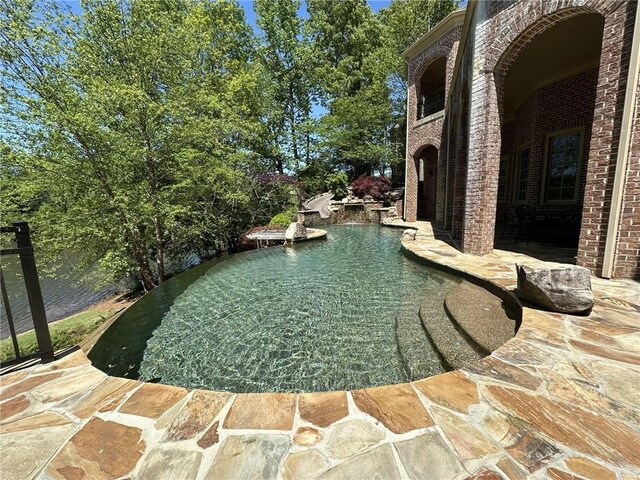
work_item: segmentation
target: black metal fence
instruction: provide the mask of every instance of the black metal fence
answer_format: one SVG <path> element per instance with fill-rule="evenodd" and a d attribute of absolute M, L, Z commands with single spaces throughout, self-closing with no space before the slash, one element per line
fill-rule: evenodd
<path fill-rule="evenodd" d="M 418 103 L 417 119 L 419 120 L 427 116 L 431 115 L 444 109 L 445 105 L 445 91 L 436 92 L 428 96 L 421 96 Z"/>
<path fill-rule="evenodd" d="M 14 222 L 10 226 L 0 227 L 0 233 L 13 233 L 15 238 L 16 248 L 0 249 L 0 256 L 15 255 L 19 256 L 38 347 L 38 352 L 23 356 L 20 351 L 3 274 L 0 267 L 0 288 L 7 321 L 15 353 L 15 358 L 5 363 L 13 363 L 28 358 L 39 356 L 44 363 L 53 360 L 54 356 L 50 334 L 36 266 L 33 248 L 31 241 L 29 226 L 27 222 Z"/>

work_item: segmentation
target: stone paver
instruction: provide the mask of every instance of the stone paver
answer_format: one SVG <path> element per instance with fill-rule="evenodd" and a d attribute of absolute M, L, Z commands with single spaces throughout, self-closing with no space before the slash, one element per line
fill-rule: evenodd
<path fill-rule="evenodd" d="M 299 396 L 299 410 L 301 418 L 320 427 L 327 427 L 348 415 L 348 408 L 346 392 L 321 392 L 317 393 L 303 394 Z"/>
<path fill-rule="evenodd" d="M 433 402 L 455 410 L 461 413 L 467 413 L 470 406 L 478 404 L 479 400 L 476 384 L 459 372 L 452 372 L 412 383 L 414 386 Z"/>
<path fill-rule="evenodd" d="M 187 390 L 182 388 L 157 384 L 146 383 L 134 392 L 120 408 L 118 412 L 128 414 L 144 416 L 149 418 L 156 419 L 160 417 L 168 410 L 187 395 Z"/>
<path fill-rule="evenodd" d="M 410 384 L 400 384 L 352 391 L 352 396 L 359 409 L 379 420 L 391 431 L 398 434 L 408 432 L 415 429 L 428 427 L 433 425 L 433 421 L 424 407 Z"/>
<path fill-rule="evenodd" d="M 4 423 L 5 422 L 12 417 L 22 412 L 28 408 L 31 404 L 28 398 L 24 395 L 20 395 L 4 402 L 0 404 L 0 421 Z"/>
<path fill-rule="evenodd" d="M 394 445 L 401 461 L 411 480 L 421 480 L 425 478 L 432 480 L 452 480 L 458 478 L 466 472 L 460 461 L 436 431 L 412 439 L 395 443 Z"/>
<path fill-rule="evenodd" d="M 68 441 L 74 431 L 74 426 L 69 423 L 65 425 L 48 428 L 25 430 L 20 432 L 0 435 L 0 477 L 4 479 L 32 479 L 44 467 L 58 449 Z"/>
<path fill-rule="evenodd" d="M 284 465 L 283 476 L 284 480 L 305 480 L 313 477 L 329 467 L 329 463 L 325 457 L 316 450 L 307 450 L 297 453 L 293 453 L 289 455 Z"/>
<path fill-rule="evenodd" d="M 47 411 L 18 419 L 14 421 L 3 424 L 0 428 L 0 434 L 5 435 L 23 431 L 70 424 L 71 420 L 64 416 L 54 412 L 45 412 Z"/>
<path fill-rule="evenodd" d="M 586 458 L 572 457 L 565 460 L 566 464 L 569 469 L 576 474 L 591 480 L 615 480 L 616 476 L 614 472 L 600 465 L 593 461 Z"/>
<path fill-rule="evenodd" d="M 567 403 L 552 400 L 540 395 L 530 395 L 518 390 L 488 385 L 485 390 L 489 398 L 495 400 L 501 408 L 527 423 L 547 436 L 553 438 L 561 443 L 587 455 L 601 456 L 604 452 L 609 460 L 618 465 L 627 465 L 633 468 L 640 468 L 640 451 L 637 447 L 640 443 L 640 433 L 622 422 L 613 420 Z"/>
<path fill-rule="evenodd" d="M 201 461 L 202 454 L 199 452 L 187 451 L 175 449 L 159 449 L 151 452 L 144 460 L 139 472 L 138 477 L 142 479 L 165 480 L 173 480 L 181 478 L 194 478 L 197 476 Z"/>
<path fill-rule="evenodd" d="M 48 403 L 65 399 L 72 397 L 77 394 L 84 394 L 90 389 L 102 382 L 107 377 L 104 373 L 89 366 L 77 372 L 75 375 L 62 377 L 53 381 L 44 383 L 29 391 L 35 398 L 44 403 Z"/>
<path fill-rule="evenodd" d="M 22 393 L 30 391 L 40 385 L 60 377 L 63 372 L 57 372 L 40 375 L 34 375 L 16 384 L 12 384 L 0 392 L 0 402 Z M 21 377 L 13 377 L 17 379 Z"/>
<path fill-rule="evenodd" d="M 293 441 L 296 445 L 309 446 L 315 445 L 322 439 L 322 435 L 317 429 L 310 427 L 299 427 L 294 436 Z"/>
<path fill-rule="evenodd" d="M 181 409 L 172 423 L 168 428 L 163 438 L 165 442 L 191 439 L 204 432 L 213 421 L 218 414 L 232 395 L 228 393 L 196 390 L 188 401 Z"/>
<path fill-rule="evenodd" d="M 212 466 L 206 476 L 206 480 L 231 479 L 243 480 L 250 479 L 263 479 L 268 480 L 277 478 L 291 441 L 287 435 L 275 435 L 259 434 L 255 435 L 238 436 L 234 435 L 228 437 L 222 444 Z"/>
<path fill-rule="evenodd" d="M 337 424 L 330 429 L 327 435 L 327 449 L 332 456 L 337 459 L 343 459 L 354 455 L 376 444 L 385 437 L 385 433 L 378 427 L 364 420 L 350 420 Z"/>
<path fill-rule="evenodd" d="M 483 433 L 460 417 L 442 408 L 434 407 L 432 410 L 434 418 L 445 434 L 453 446 L 457 454 L 458 458 L 464 462 L 489 456 L 500 451 L 499 447 L 493 442 Z"/>
<path fill-rule="evenodd" d="M 134 468 L 145 450 L 145 443 L 141 438 L 143 433 L 140 429 L 123 425 L 115 422 L 101 420 L 100 418 L 92 418 L 83 428 L 70 439 L 60 452 L 52 459 L 47 468 L 47 474 L 54 478 L 71 480 L 78 478 L 107 479 L 119 477 L 126 475 Z"/>
<path fill-rule="evenodd" d="M 368 452 L 356 456 L 330 469 L 317 478 L 321 480 L 367 479 L 375 480 L 392 480 L 400 478 L 400 474 L 393 455 L 392 448 L 388 443 Z"/>
<path fill-rule="evenodd" d="M 574 316 L 524 308 L 522 325 L 517 335 L 482 360 L 460 370 L 407 384 L 362 389 L 352 392 L 325 392 L 298 394 L 237 394 L 186 389 L 108 377 L 92 367 L 81 350 L 52 363 L 32 366 L 0 377 L 0 469 L 3 478 L 189 478 L 380 479 L 411 478 L 540 479 L 639 480 L 640 468 L 640 283 L 592 278 L 596 305 L 589 316 Z M 515 288 L 515 263 L 535 265 L 541 261 L 523 254 L 498 250 L 482 258 L 466 255 L 436 237 L 428 223 L 418 222 L 415 240 L 402 240 L 402 247 L 409 256 L 470 274 L 507 290 Z"/>
<path fill-rule="evenodd" d="M 219 426 L 219 422 L 215 422 L 200 438 L 197 443 L 200 448 L 205 449 L 211 447 L 219 442 L 219 436 L 218 432 Z"/>
<path fill-rule="evenodd" d="M 524 480 L 528 477 L 524 470 L 508 457 L 504 456 L 495 464 L 506 476 L 510 480 Z"/>
<path fill-rule="evenodd" d="M 274 393 L 272 394 L 241 394 L 237 396 L 224 423 L 224 428 L 233 429 L 289 430 L 292 429 L 295 410 L 296 396 L 291 394 Z"/>
<path fill-rule="evenodd" d="M 76 405 L 73 412 L 78 418 L 88 418 L 98 411 L 107 411 L 115 409 L 120 401 L 124 400 L 125 395 L 134 388 L 139 385 L 139 382 L 115 377 L 109 377 L 95 388 Z"/>

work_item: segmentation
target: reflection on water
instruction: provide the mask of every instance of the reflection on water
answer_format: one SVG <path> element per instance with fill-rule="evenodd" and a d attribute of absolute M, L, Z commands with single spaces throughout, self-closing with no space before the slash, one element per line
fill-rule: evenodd
<path fill-rule="evenodd" d="M 43 275 L 44 267 L 39 263 L 36 253 L 36 260 L 38 268 L 42 293 L 48 321 L 52 322 L 76 313 L 116 292 L 115 287 L 107 287 L 97 291 L 88 284 L 91 282 L 82 282 L 82 272 L 72 272 L 68 267 L 57 270 L 55 278 Z M 25 286 L 19 259 L 17 255 L 2 257 L 1 265 L 9 297 L 9 302 L 17 333 L 23 332 L 33 328 Z M 0 338 L 6 338 L 10 335 L 3 303 L 0 307 Z"/>
<path fill-rule="evenodd" d="M 401 311 L 418 310 L 421 294 L 437 288 L 444 281 L 439 273 L 410 261 L 399 252 L 398 232 L 376 226 L 327 226 L 328 240 L 298 244 L 293 250 L 278 247 L 242 253 L 204 264 L 179 275 L 152 291 L 127 310 L 101 338 L 90 354 L 93 365 L 112 375 L 148 380 L 157 379 L 168 384 L 239 392 L 254 391 L 311 391 L 358 388 L 407 381 L 408 377 L 395 340 L 396 317 Z"/>

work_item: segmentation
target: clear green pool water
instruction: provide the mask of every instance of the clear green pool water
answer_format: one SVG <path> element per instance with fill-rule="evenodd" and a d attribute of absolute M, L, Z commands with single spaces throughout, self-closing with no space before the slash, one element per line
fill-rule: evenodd
<path fill-rule="evenodd" d="M 408 381 L 410 377 L 397 343 L 397 315 L 417 315 L 421 297 L 442 284 L 443 278 L 438 272 L 415 263 L 402 255 L 399 241 L 400 231 L 372 225 L 327 226 L 328 239 L 299 244 L 293 248 L 277 247 L 238 254 L 205 264 L 178 275 L 137 302 L 103 335 L 89 355 L 95 365 L 109 374 L 195 388 L 241 392 L 280 391 L 314 391 L 359 388 Z"/>

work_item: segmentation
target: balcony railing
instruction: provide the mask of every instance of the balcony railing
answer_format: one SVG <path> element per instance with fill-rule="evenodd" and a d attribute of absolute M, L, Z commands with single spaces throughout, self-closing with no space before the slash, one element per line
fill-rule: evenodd
<path fill-rule="evenodd" d="M 441 91 L 427 96 L 421 96 L 418 103 L 418 110 L 417 119 L 419 120 L 423 118 L 438 112 L 444 109 L 445 103 L 445 92 Z"/>

